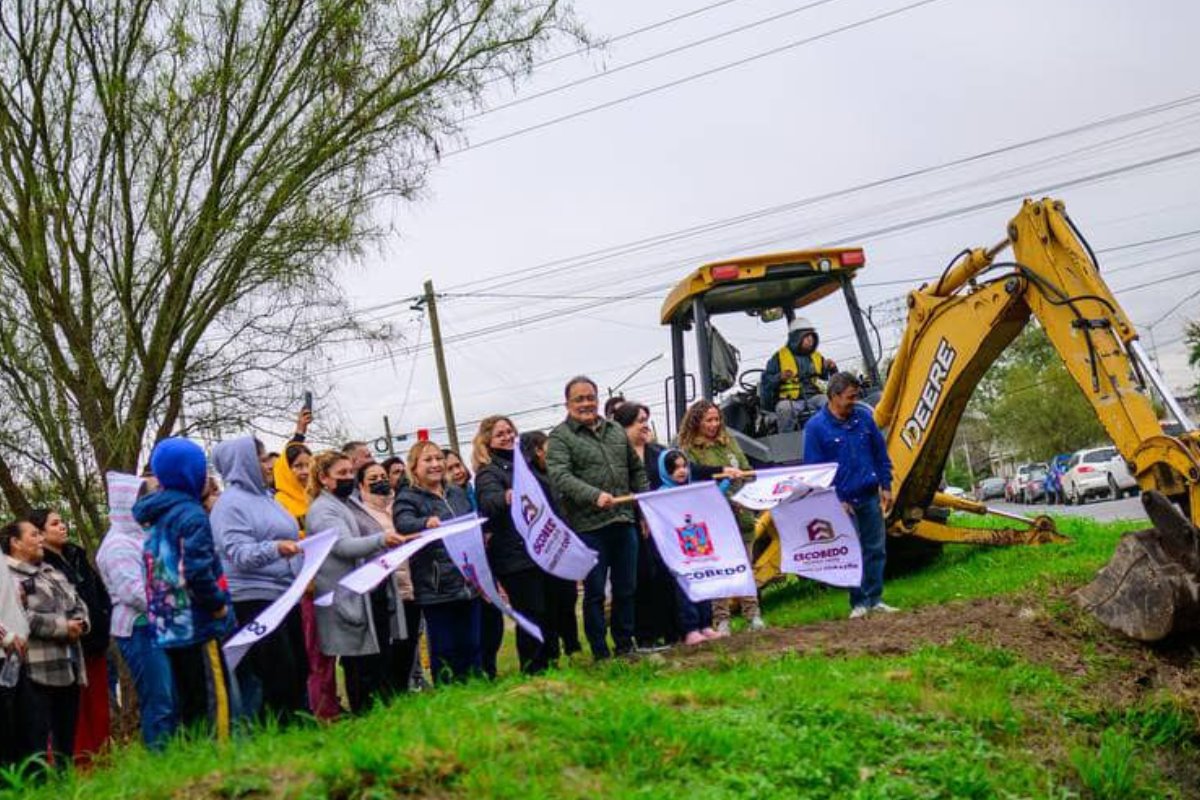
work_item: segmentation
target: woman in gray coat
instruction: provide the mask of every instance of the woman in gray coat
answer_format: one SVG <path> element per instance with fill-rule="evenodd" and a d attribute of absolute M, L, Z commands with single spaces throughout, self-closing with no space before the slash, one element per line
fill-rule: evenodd
<path fill-rule="evenodd" d="M 368 559 L 402 543 L 405 537 L 381 529 L 366 513 L 356 513 L 352 496 L 355 486 L 355 474 L 350 459 L 340 452 L 328 451 L 317 455 L 311 470 L 308 491 L 313 500 L 306 515 L 307 529 L 314 534 L 331 530 L 337 532 L 337 541 L 315 577 L 316 597 L 333 591 L 334 598 L 331 606 L 316 608 L 317 627 L 321 650 L 326 655 L 338 657 L 344 673 L 347 695 L 352 713 L 358 713 L 368 708 L 371 701 L 384 687 L 385 680 L 375 624 L 394 626 L 394 620 L 374 620 L 369 595 L 358 594 L 338 586 L 340 580 Z"/>

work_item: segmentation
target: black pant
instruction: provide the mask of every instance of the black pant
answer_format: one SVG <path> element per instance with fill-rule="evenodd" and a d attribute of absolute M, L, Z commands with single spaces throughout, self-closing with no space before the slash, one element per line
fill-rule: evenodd
<path fill-rule="evenodd" d="M 546 575 L 548 613 L 554 635 L 554 641 L 550 643 L 548 654 L 552 660 L 558 659 L 560 643 L 563 655 L 570 655 L 581 651 L 577 617 L 578 585 L 576 581 Z"/>
<path fill-rule="evenodd" d="M 0 687 L 0 720 L 5 720 L 4 724 L 0 724 L 0 767 L 8 766 L 22 761 L 29 755 L 23 731 L 25 730 L 24 720 L 21 714 L 26 705 L 23 695 L 28 692 L 28 680 L 22 669 L 15 686 L 9 687 Z M 0 665 L 5 661 L 0 659 Z"/>
<path fill-rule="evenodd" d="M 184 647 L 174 647 L 166 649 L 175 683 L 180 723 L 186 728 L 205 724 L 221 741 L 229 737 L 232 711 L 231 689 L 228 672 L 217 641 L 214 639 Z"/>
<path fill-rule="evenodd" d="M 393 661 L 391 668 L 393 675 L 392 679 L 398 691 L 403 692 L 410 688 L 419 650 L 421 617 L 420 607 L 413 601 L 403 601 L 403 607 L 408 638 L 392 643 Z"/>
<path fill-rule="evenodd" d="M 380 694 L 387 697 L 408 692 L 411 682 L 414 662 L 418 651 L 421 609 L 413 602 L 402 603 L 407 638 L 394 640 L 391 635 L 391 620 L 395 612 L 391 593 L 386 583 L 371 592 L 370 599 L 380 659 Z"/>
<path fill-rule="evenodd" d="M 346 692 L 351 712 L 356 715 L 368 710 L 375 699 L 385 695 L 386 679 L 383 656 L 376 654 L 353 656 L 339 656 L 338 660 L 343 670 Z"/>
<path fill-rule="evenodd" d="M 497 674 L 497 661 L 498 653 L 502 645 L 504 630 L 504 616 L 493 604 L 481 599 L 481 634 L 482 668 L 484 673 L 489 679 L 494 679 Z"/>
<path fill-rule="evenodd" d="M 528 674 L 538 674 L 545 671 L 551 663 L 550 645 L 557 640 L 552 621 L 548 614 L 548 575 L 540 569 L 534 568 L 500 576 L 499 579 L 513 608 L 527 618 L 541 629 L 544 641 L 540 642 L 518 625 L 516 635 L 516 645 L 521 671 Z"/>
<path fill-rule="evenodd" d="M 44 686 L 33 681 L 26 674 L 21 677 L 27 688 L 18 694 L 18 718 L 24 726 L 27 737 L 22 748 L 25 756 L 50 752 L 56 769 L 64 769 L 72 763 L 76 724 L 78 719 L 80 687 L 76 684 L 65 687 Z"/>
<path fill-rule="evenodd" d="M 652 540 L 645 537 L 638 537 L 638 573 L 635 600 L 635 638 L 640 646 L 653 646 L 661 642 L 670 643 L 677 641 L 681 638 L 675 622 L 676 612 L 675 602 L 676 582 L 667 569 Z"/>
<path fill-rule="evenodd" d="M 262 698 L 262 708 L 257 710 L 260 719 L 272 718 L 285 723 L 295 720 L 297 714 L 309 711 L 307 688 L 308 669 L 301 611 L 298 604 L 288 614 L 276 630 L 254 644 L 245 655 L 235 671 L 240 685 L 244 686 L 249 682 L 256 684 Z M 234 601 L 234 609 L 237 619 L 244 624 L 253 620 L 270 605 L 272 601 L 258 600 Z M 251 693 L 243 690 L 243 697 Z"/>

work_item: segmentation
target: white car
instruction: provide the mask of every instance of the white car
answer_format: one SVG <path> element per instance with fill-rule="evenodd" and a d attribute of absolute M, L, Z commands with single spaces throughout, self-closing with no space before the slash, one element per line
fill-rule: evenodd
<path fill-rule="evenodd" d="M 1137 493 L 1137 482 L 1130 474 L 1123 459 L 1115 447 L 1109 446 L 1082 450 L 1072 455 L 1062 480 L 1063 493 L 1067 504 L 1081 504 L 1091 497 L 1108 497 L 1115 499 L 1125 492 Z"/>

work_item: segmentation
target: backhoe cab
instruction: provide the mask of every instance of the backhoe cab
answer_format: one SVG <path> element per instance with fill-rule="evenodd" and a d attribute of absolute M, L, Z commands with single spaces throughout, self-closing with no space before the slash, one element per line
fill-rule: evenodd
<path fill-rule="evenodd" d="M 856 274 L 865 267 L 865 254 L 861 248 L 836 248 L 823 250 L 789 252 L 717 262 L 701 266 L 679 283 L 666 298 L 661 313 L 662 324 L 670 326 L 672 346 L 672 374 L 666 385 L 668 407 L 676 430 L 696 389 L 695 377 L 699 376 L 699 397 L 719 402 L 727 427 L 754 466 L 798 463 L 802 455 L 802 436 L 798 433 L 780 433 L 773 409 L 760 408 L 758 385 L 763 371 L 759 363 L 739 372 L 739 352 L 726 341 L 715 326 L 717 316 L 746 313 L 766 321 L 786 320 L 777 330 L 780 347 L 787 338 L 786 325 L 796 318 L 798 311 L 829 296 L 841 292 L 861 351 L 864 397 L 870 402 L 878 398 L 882 388 L 876 356 L 869 337 L 867 322 L 859 306 L 853 284 Z M 694 375 L 686 367 L 685 343 L 687 331 L 693 331 L 698 361 Z"/>

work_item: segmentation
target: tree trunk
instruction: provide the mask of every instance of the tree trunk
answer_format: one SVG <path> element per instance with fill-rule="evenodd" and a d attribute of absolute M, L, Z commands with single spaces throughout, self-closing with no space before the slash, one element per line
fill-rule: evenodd
<path fill-rule="evenodd" d="M 1076 592 L 1075 600 L 1106 626 L 1134 639 L 1145 642 L 1159 641 L 1171 635 L 1200 629 L 1200 534 L 1167 498 L 1156 492 L 1144 492 L 1143 504 L 1156 527 L 1127 534 L 1120 541 L 1112 558 L 1091 583 Z"/>

